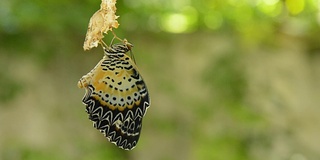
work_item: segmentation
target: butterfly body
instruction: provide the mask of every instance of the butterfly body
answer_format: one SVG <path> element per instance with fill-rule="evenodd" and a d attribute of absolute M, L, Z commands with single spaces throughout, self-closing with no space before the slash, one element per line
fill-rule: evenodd
<path fill-rule="evenodd" d="M 111 47 L 112 48 L 105 49 L 105 55 L 101 61 L 86 75 L 81 78 L 78 83 L 78 87 L 86 89 L 86 93 L 82 101 L 86 106 L 86 110 L 89 115 L 89 119 L 94 122 L 94 127 L 96 128 L 106 136 L 109 141 L 115 144 L 119 147 L 126 150 L 133 149 L 136 145 L 139 139 L 140 133 L 142 126 L 142 119 L 146 112 L 146 111 L 150 104 L 150 100 L 146 85 L 138 71 L 137 67 L 130 57 L 124 53 L 128 52 L 132 47 L 125 44 L 118 44 Z"/>

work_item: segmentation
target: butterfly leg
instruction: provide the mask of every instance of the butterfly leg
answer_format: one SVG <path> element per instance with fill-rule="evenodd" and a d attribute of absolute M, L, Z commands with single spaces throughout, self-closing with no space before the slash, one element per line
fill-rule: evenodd
<path fill-rule="evenodd" d="M 101 44 L 103 48 L 109 48 L 109 46 L 102 40 L 100 40 L 100 44 Z"/>
<path fill-rule="evenodd" d="M 110 47 L 113 43 L 114 39 L 116 39 L 122 42 L 126 41 L 124 40 L 123 40 L 117 36 L 113 30 L 111 30 L 113 35 L 113 37 L 110 43 Z"/>

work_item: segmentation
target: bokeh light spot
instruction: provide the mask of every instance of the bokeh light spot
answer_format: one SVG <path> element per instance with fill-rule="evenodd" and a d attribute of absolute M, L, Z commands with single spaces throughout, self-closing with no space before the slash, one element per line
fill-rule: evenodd
<path fill-rule="evenodd" d="M 207 14 L 204 18 L 204 22 L 207 27 L 214 30 L 220 28 L 222 26 L 223 20 L 222 16 L 218 12 L 214 12 L 214 13 Z"/>
<path fill-rule="evenodd" d="M 280 14 L 282 10 L 282 4 L 277 1 L 279 0 L 264 0 L 263 2 L 258 5 L 259 10 L 263 12 L 265 14 L 272 17 L 276 17 L 276 16 L 280 15 Z"/>
<path fill-rule="evenodd" d="M 287 0 L 285 1 L 288 11 L 291 13 L 289 14 L 296 15 L 303 11 L 305 5 L 305 1 L 303 0 Z"/>
<path fill-rule="evenodd" d="M 264 3 L 268 5 L 276 5 L 274 4 L 278 3 L 279 0 L 263 0 Z"/>
<path fill-rule="evenodd" d="M 164 30 L 169 32 L 176 33 L 180 33 L 185 32 L 188 28 L 188 19 L 185 15 L 176 13 L 172 14 L 170 14 L 166 16 L 165 15 L 162 22 L 162 26 Z"/>

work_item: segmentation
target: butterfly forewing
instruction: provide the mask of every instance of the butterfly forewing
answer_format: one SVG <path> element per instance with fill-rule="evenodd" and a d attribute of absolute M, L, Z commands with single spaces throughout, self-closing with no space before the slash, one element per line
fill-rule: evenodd
<path fill-rule="evenodd" d="M 137 67 L 130 57 L 125 54 L 130 48 L 124 44 L 113 45 L 110 49 L 105 49 L 105 55 L 101 61 L 86 75 L 82 77 L 78 83 L 78 87 L 86 89 L 86 93 L 83 99 L 83 102 L 86 106 L 86 110 L 89 115 L 89 119 L 93 121 L 94 127 L 100 130 L 107 138 L 111 142 L 123 149 L 129 150 L 134 148 L 138 142 L 142 125 L 142 119 L 145 114 L 150 102 L 149 96 L 146 85 L 138 71 Z"/>

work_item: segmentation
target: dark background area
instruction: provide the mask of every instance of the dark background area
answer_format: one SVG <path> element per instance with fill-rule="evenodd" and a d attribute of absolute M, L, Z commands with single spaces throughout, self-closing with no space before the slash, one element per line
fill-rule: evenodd
<path fill-rule="evenodd" d="M 92 125 L 84 110 L 85 106 L 81 102 L 85 90 L 77 88 L 77 83 L 80 78 L 91 70 L 102 57 L 103 53 L 100 47 L 85 52 L 82 47 L 90 17 L 99 8 L 100 0 L 67 1 L 59 0 L 35 0 L 31 1 L 1 0 L 0 7 L 0 160 L 55 160 L 59 159 L 78 160 L 95 160 L 102 159 L 123 160 L 128 159 L 147 160 L 320 160 L 320 116 L 320 38 L 320 0 L 227 0 L 223 1 L 193 0 L 118 0 L 117 4 L 120 27 L 114 30 L 119 37 L 126 38 L 134 45 L 133 52 L 141 73 L 147 84 L 151 97 L 151 106 L 144 119 L 141 137 L 137 147 L 131 151 L 123 151 L 107 141 Z M 108 44 L 111 34 L 104 39 Z"/>

